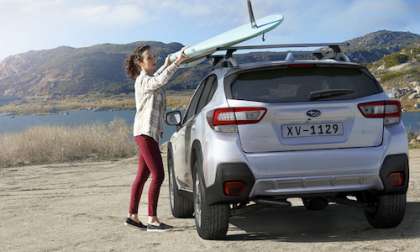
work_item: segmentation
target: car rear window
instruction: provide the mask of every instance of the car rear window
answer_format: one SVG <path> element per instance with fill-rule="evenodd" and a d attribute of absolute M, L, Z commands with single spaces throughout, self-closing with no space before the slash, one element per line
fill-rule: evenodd
<path fill-rule="evenodd" d="M 236 99 L 271 103 L 288 102 L 301 102 L 310 101 L 311 92 L 317 92 L 326 90 L 347 89 L 354 91 L 354 93 L 319 99 L 322 100 L 339 100 L 352 99 L 372 95 L 382 92 L 382 88 L 374 78 L 368 75 L 363 68 L 355 68 L 331 66 L 315 66 L 313 67 L 304 67 L 268 69 L 254 71 L 242 73 L 232 82 L 231 87 L 232 98 Z"/>

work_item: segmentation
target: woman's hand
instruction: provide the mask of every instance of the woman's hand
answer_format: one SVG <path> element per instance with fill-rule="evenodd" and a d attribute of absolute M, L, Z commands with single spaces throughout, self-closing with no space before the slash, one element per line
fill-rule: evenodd
<path fill-rule="evenodd" d="M 189 57 L 185 55 L 185 51 L 187 47 L 183 47 L 185 48 L 182 48 L 181 52 L 178 56 L 175 61 L 175 64 L 178 66 L 182 64 L 184 62 L 189 59 Z"/>
<path fill-rule="evenodd" d="M 165 66 L 169 66 L 172 62 L 171 63 L 170 58 L 171 57 L 167 56 L 164 63 Z"/>

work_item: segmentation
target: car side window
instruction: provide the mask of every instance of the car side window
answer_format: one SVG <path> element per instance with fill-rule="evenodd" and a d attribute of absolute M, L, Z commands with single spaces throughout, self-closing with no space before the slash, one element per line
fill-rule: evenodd
<path fill-rule="evenodd" d="M 184 118 L 183 123 L 187 122 L 194 114 L 195 111 L 198 104 L 198 101 L 200 97 L 202 92 L 205 85 L 204 85 L 206 81 L 205 79 L 203 82 L 201 82 L 194 95 L 192 98 L 186 113 Z"/>
<path fill-rule="evenodd" d="M 211 98 L 211 97 L 214 93 L 216 85 L 217 78 L 215 75 L 211 75 L 207 80 L 205 83 L 205 87 L 204 88 L 197 107 L 196 114 L 200 113 L 200 112 L 204 106 L 205 107 L 208 104 Z"/>

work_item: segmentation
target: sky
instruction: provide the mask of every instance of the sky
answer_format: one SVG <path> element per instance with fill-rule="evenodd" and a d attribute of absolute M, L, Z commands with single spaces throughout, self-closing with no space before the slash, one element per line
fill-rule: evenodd
<path fill-rule="evenodd" d="M 115 43 L 122 44 L 145 40 L 151 40 L 167 42 L 178 42 L 188 45 L 194 44 L 235 27 L 249 22 L 246 0 L 76 0 L 0 0 L 0 61 L 8 56 L 32 50 L 48 49 L 62 46 L 83 47 L 101 43 Z M 266 35 L 266 43 L 339 42 L 379 30 L 409 31 L 420 34 L 420 0 L 269 0 L 252 0 L 256 18 L 279 13 L 286 17 L 282 25 Z M 258 44 L 263 43 L 259 37 L 247 43 Z"/>

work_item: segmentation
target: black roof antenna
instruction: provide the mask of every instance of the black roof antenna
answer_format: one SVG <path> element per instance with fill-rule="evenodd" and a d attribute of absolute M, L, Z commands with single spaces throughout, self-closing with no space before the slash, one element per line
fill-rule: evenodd
<path fill-rule="evenodd" d="M 255 17 L 253 11 L 251 0 L 247 0 L 248 10 L 250 19 L 251 27 L 254 28 L 258 28 L 258 25 L 256 24 Z"/>

